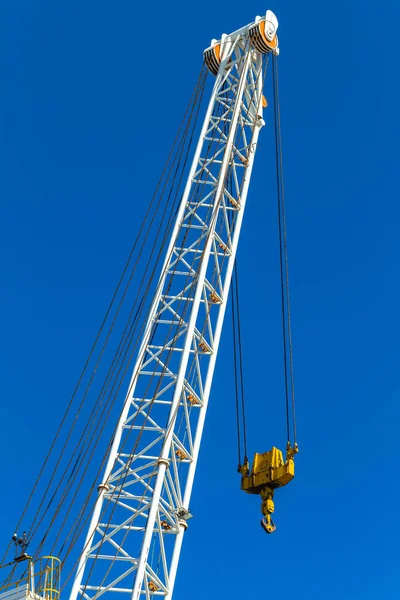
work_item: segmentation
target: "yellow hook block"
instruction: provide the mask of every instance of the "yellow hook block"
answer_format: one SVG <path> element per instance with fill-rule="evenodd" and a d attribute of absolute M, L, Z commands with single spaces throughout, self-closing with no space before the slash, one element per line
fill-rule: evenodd
<path fill-rule="evenodd" d="M 270 516 L 274 511 L 274 504 L 273 499 L 275 489 L 285 486 L 294 478 L 294 460 L 293 458 L 298 449 L 296 444 L 293 449 L 289 443 L 287 449 L 286 462 L 283 458 L 283 454 L 278 448 L 274 447 L 269 451 L 261 454 L 255 453 L 251 470 L 249 468 L 249 464 L 246 458 L 243 466 L 239 465 L 239 471 L 242 475 L 241 482 L 241 489 L 247 493 L 260 495 L 262 500 L 261 511 L 264 516 L 261 522 L 263 529 L 268 533 L 272 533 L 276 528 Z"/>

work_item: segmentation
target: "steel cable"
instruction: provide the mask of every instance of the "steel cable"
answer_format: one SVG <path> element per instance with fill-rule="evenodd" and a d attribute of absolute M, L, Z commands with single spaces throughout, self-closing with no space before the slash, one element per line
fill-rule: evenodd
<path fill-rule="evenodd" d="M 291 398 L 291 403 L 293 438 L 294 446 L 297 443 L 295 407 L 292 340 L 289 286 L 289 276 L 285 211 L 284 194 L 283 165 L 280 114 L 278 71 L 278 62 L 277 57 L 273 56 L 273 70 L 274 116 L 274 123 L 276 158 L 277 198 L 278 224 L 280 267 L 282 321 L 283 349 L 285 388 L 286 418 L 287 435 L 288 443 L 290 444 L 290 422 L 289 395 Z M 288 353 L 289 355 L 289 369 L 288 366 Z"/>
<path fill-rule="evenodd" d="M 188 107 L 174 143 L 155 193 L 147 210 L 146 215 L 127 261 L 114 294 L 92 348 L 69 404 L 51 445 L 40 472 L 18 523 L 18 527 L 24 517 L 48 462 L 50 456 L 71 408 L 72 404 L 94 351 L 103 330 L 123 281 L 135 250 L 155 199 L 157 191 L 163 178 L 173 151 L 175 147 L 189 108 L 192 106 L 193 102 L 189 102 Z M 44 495 L 37 511 L 37 515 L 42 507 L 45 497 Z M 204 76 L 203 68 L 198 80 Z M 51 482 L 44 493 L 48 492 Z M 3 562 L 9 548 L 9 545 L 3 559 Z M 62 453 L 62 455 L 66 446 L 65 444 Z M 53 478 L 56 471 L 53 471 Z M 74 421 L 76 424 L 77 416 Z M 95 368 L 97 368 L 98 362 Z"/>
<path fill-rule="evenodd" d="M 168 234 L 172 220 L 174 209 L 175 204 L 173 204 L 168 220 L 167 227 L 165 231 L 159 252 L 154 264 L 153 270 L 150 277 L 148 275 L 148 269 L 153 256 L 154 251 L 156 242 L 157 242 L 160 231 L 160 227 L 157 233 L 155 237 L 155 241 L 152 249 L 150 253 L 150 257 L 147 264 L 142 280 L 141 284 L 138 291 L 135 302 L 137 301 L 140 296 L 140 291 L 145 280 L 147 281 L 147 288 L 142 298 L 141 305 L 139 308 L 143 307 L 143 302 L 144 298 L 147 294 L 154 276 L 158 262 L 159 257 L 163 250 Z M 129 320 L 132 316 L 132 313 L 135 308 L 136 304 L 134 302 L 131 312 L 127 325 L 125 329 L 116 354 L 113 359 L 120 358 L 126 344 L 128 338 L 125 337 L 125 342 L 124 337 L 126 333 L 127 328 L 129 324 Z M 131 327 L 129 333 L 129 337 L 131 340 L 135 332 L 135 324 L 137 324 L 137 320 L 135 317 L 132 322 Z M 164 206 L 163 214 L 160 222 L 160 226 L 163 223 L 165 216 L 166 209 L 168 205 L 168 199 Z M 114 400 L 108 412 L 108 416 L 112 407 L 117 395 L 114 395 Z M 175 183 L 175 179 L 177 172 L 177 168 L 171 189 L 172 190 Z M 110 370 L 106 378 L 106 383 L 109 378 L 110 374 Z M 106 423 L 106 419 L 103 423 L 102 432 L 104 428 Z M 87 443 L 87 450 L 92 446 Z M 114 364 L 114 368 L 118 367 L 118 363 Z M 95 432 L 92 433 L 92 439 L 95 434 Z M 93 446 L 91 457 L 94 451 Z M 107 402 L 104 407 L 105 409 L 107 406 Z M 182 148 L 185 147 L 183 143 Z M 42 540 L 41 547 L 44 540 Z M 196 95 L 195 99 L 198 97 Z M 39 548 L 37 552 L 41 549 Z M 195 102 L 192 103 L 195 105 Z M 192 134 L 193 137 L 193 131 Z"/>

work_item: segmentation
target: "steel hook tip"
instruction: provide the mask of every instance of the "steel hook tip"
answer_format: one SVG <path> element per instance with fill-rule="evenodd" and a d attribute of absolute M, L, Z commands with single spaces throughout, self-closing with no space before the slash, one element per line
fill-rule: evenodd
<path fill-rule="evenodd" d="M 268 534 L 275 532 L 276 528 L 271 518 L 269 522 L 268 522 L 266 518 L 262 518 L 260 524 L 264 531 Z"/>

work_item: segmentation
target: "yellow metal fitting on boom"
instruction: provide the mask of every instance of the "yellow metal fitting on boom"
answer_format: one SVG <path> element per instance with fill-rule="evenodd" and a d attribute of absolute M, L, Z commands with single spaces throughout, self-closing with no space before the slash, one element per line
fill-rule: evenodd
<path fill-rule="evenodd" d="M 260 495 L 262 500 L 261 511 L 264 516 L 261 521 L 261 525 L 267 533 L 275 532 L 276 528 L 271 517 L 274 511 L 274 503 L 273 499 L 275 489 L 287 485 L 294 477 L 294 455 L 299 451 L 296 443 L 293 448 L 288 442 L 286 454 L 286 461 L 283 460 L 283 455 L 281 451 L 274 446 L 270 451 L 261 454 L 255 453 L 251 471 L 249 469 L 249 462 L 245 456 L 244 465 L 239 465 L 238 471 L 242 474 L 241 485 L 241 489 L 247 493 Z"/>

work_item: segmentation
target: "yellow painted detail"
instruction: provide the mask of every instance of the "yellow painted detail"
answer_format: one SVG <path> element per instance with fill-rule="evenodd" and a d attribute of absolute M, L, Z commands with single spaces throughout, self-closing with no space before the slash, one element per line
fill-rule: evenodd
<path fill-rule="evenodd" d="M 198 345 L 200 350 L 204 353 L 210 352 L 210 348 L 209 347 L 203 339 L 202 341 L 200 341 Z"/>
<path fill-rule="evenodd" d="M 177 449 L 175 453 L 178 459 L 182 461 L 183 460 L 187 458 L 186 454 L 180 449 Z"/>
<path fill-rule="evenodd" d="M 228 199 L 231 204 L 234 208 L 239 208 L 239 204 L 234 198 L 230 197 L 228 197 Z"/>
<path fill-rule="evenodd" d="M 268 102 L 265 96 L 263 94 L 262 96 L 262 106 L 263 108 L 267 108 L 268 106 Z"/>
<path fill-rule="evenodd" d="M 194 394 L 189 394 L 187 397 L 187 399 L 191 405 L 195 405 L 199 404 L 199 401 Z"/>
<path fill-rule="evenodd" d="M 214 46 L 214 51 L 216 59 L 218 62 L 219 64 L 221 61 L 221 44 L 219 43 Z"/>
<path fill-rule="evenodd" d="M 210 295 L 210 301 L 215 304 L 220 302 L 220 300 L 216 293 L 214 292 L 213 291 Z"/>

